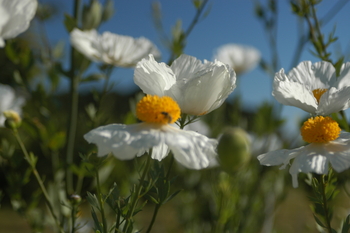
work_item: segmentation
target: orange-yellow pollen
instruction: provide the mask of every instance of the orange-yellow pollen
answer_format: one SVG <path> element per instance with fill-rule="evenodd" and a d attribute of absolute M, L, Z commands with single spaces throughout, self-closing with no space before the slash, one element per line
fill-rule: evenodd
<path fill-rule="evenodd" d="M 338 138 L 341 130 L 337 122 L 335 121 L 331 118 L 329 117 L 317 116 L 313 118 L 310 118 L 306 121 L 304 123 L 300 130 L 301 130 L 301 133 L 303 140 L 309 143 L 326 143 L 330 141 L 332 141 Z"/>
<path fill-rule="evenodd" d="M 322 89 L 318 88 L 320 89 L 316 89 L 312 91 L 315 98 L 316 98 L 317 102 L 318 103 L 319 103 L 321 96 L 329 89 Z"/>
<path fill-rule="evenodd" d="M 170 124 L 176 122 L 180 116 L 181 112 L 179 107 L 177 103 L 171 97 L 165 96 L 161 97 L 154 95 L 147 95 L 141 99 L 137 105 L 136 110 L 137 118 L 142 121 L 150 123 Z"/>

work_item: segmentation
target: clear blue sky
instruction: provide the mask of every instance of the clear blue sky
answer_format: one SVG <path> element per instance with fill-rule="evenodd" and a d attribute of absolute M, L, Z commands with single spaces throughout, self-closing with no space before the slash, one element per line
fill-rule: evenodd
<path fill-rule="evenodd" d="M 254 0 L 210 0 L 209 4 L 211 8 L 209 15 L 195 27 L 188 39 L 185 53 L 201 59 L 211 60 L 216 48 L 227 43 L 236 43 L 254 46 L 261 52 L 263 58 L 270 62 L 270 52 L 266 34 L 261 23 L 254 14 Z M 110 31 L 114 33 L 138 37 L 143 36 L 149 39 L 158 46 L 162 53 L 163 60 L 165 63 L 170 55 L 161 42 L 152 21 L 151 5 L 154 0 L 122 0 L 115 2 L 116 13 L 111 20 L 100 27 L 98 32 Z M 296 48 L 298 36 L 297 27 L 297 17 L 292 14 L 288 0 L 280 0 L 278 4 L 278 35 L 277 42 L 280 59 L 280 67 L 289 70 L 293 54 Z M 259 68 L 252 71 L 241 76 L 239 84 L 239 91 L 242 96 L 245 106 L 253 108 L 264 100 L 272 101 L 271 90 L 271 78 Z M 178 19 L 182 19 L 183 29 L 187 28 L 195 14 L 195 10 L 190 0 L 161 0 L 160 3 L 162 7 L 163 23 L 165 29 L 170 34 L 172 27 Z M 350 30 L 349 26 L 350 18 L 350 2 L 324 27 L 323 31 L 326 35 L 336 27 L 335 34 L 340 40 L 334 45 L 329 50 L 335 54 L 340 52 L 344 54 L 349 54 Z M 133 69 L 117 69 L 113 74 L 113 81 L 117 83 L 116 90 L 120 92 L 125 92 L 138 88 L 133 82 Z M 62 24 L 63 16 L 61 15 L 56 17 L 48 23 L 47 27 L 50 39 L 53 43 L 63 40 L 67 42 L 67 49 L 69 41 L 68 35 Z M 325 0 L 319 5 L 317 14 L 322 18 L 332 7 L 335 3 L 344 0 L 333 1 Z M 288 116 L 294 124 L 294 119 L 305 115 L 302 111 L 292 107 L 284 107 L 283 115 Z M 311 55 L 309 51 L 312 47 L 307 45 L 299 61 L 308 60 L 315 62 L 319 60 Z M 72 14 L 72 1 L 59 1 L 60 10 Z M 52 1 L 54 0 L 42 0 L 42 2 Z M 260 0 L 264 4 L 268 1 Z"/>

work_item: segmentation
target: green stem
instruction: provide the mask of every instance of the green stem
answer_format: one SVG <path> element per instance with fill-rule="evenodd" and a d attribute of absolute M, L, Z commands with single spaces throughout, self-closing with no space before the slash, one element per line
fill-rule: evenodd
<path fill-rule="evenodd" d="M 74 193 L 73 184 L 73 174 L 69 166 L 73 164 L 74 147 L 76 132 L 77 125 L 78 107 L 78 102 L 79 94 L 78 89 L 80 77 L 75 74 L 75 67 L 74 50 L 75 49 L 71 48 L 70 57 L 70 62 L 71 62 L 69 74 L 71 81 L 70 91 L 71 99 L 71 103 L 70 116 L 68 130 L 66 158 L 66 166 L 67 193 L 70 194 Z M 78 14 L 79 10 L 80 0 L 74 0 L 74 17 L 78 22 Z"/>
<path fill-rule="evenodd" d="M 55 222 L 61 233 L 64 233 L 64 231 L 54 211 L 54 209 L 50 199 L 47 191 L 39 174 L 35 166 L 35 164 L 30 157 L 17 131 L 18 130 L 14 130 L 14 134 L 17 141 L 20 146 L 25 158 L 31 167 L 34 175 L 40 187 L 45 199 L 46 203 L 51 214 L 54 219 Z"/>
<path fill-rule="evenodd" d="M 152 149 L 149 154 L 147 156 L 146 165 L 145 165 L 143 173 L 141 177 L 138 185 L 136 188 L 135 192 L 132 193 L 132 198 L 130 210 L 128 212 L 125 218 L 126 221 L 123 230 L 123 232 L 129 232 L 130 225 L 134 214 L 135 209 L 138 203 L 138 201 L 141 197 L 141 193 L 143 185 L 144 182 L 150 168 Z"/>
<path fill-rule="evenodd" d="M 71 229 L 71 233 L 74 233 L 75 231 L 75 216 L 76 208 L 74 204 L 72 207 L 71 213 L 72 223 Z"/>
<path fill-rule="evenodd" d="M 151 221 L 147 230 L 146 233 L 150 233 L 151 231 L 157 216 L 159 210 L 162 204 L 160 203 L 156 205 L 155 208 Z"/>
<path fill-rule="evenodd" d="M 327 199 L 326 194 L 325 188 L 326 186 L 325 179 L 325 175 L 321 175 L 323 176 L 320 176 L 320 180 L 319 182 L 321 186 L 322 192 L 322 198 L 323 202 L 322 203 L 325 214 L 325 216 L 326 226 L 329 233 L 332 233 L 331 221 L 329 211 Z"/>
<path fill-rule="evenodd" d="M 96 169 L 96 178 L 97 186 L 98 200 L 99 202 L 101 215 L 103 227 L 103 233 L 108 233 L 107 228 L 107 223 L 104 208 L 104 203 L 103 196 L 101 190 L 99 179 L 98 169 L 97 171 Z"/>

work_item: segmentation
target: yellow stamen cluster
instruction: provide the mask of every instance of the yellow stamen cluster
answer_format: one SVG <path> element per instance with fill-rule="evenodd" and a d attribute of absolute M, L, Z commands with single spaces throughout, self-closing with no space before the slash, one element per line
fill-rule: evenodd
<path fill-rule="evenodd" d="M 319 103 L 321 96 L 329 89 L 316 89 L 312 91 L 315 98 L 316 98 L 317 102 L 318 103 Z"/>
<path fill-rule="evenodd" d="M 338 138 L 341 130 L 337 122 L 333 120 L 333 119 L 329 117 L 317 116 L 318 117 L 310 118 L 304 122 L 303 126 L 301 128 L 301 133 L 303 140 L 309 143 L 326 143 L 330 141 L 332 141 Z"/>
<path fill-rule="evenodd" d="M 170 124 L 176 122 L 180 116 L 181 112 L 179 107 L 177 103 L 171 97 L 165 96 L 161 97 L 154 95 L 155 96 L 149 95 L 143 97 L 137 105 L 136 112 L 138 119 L 145 122 L 151 123 Z"/>

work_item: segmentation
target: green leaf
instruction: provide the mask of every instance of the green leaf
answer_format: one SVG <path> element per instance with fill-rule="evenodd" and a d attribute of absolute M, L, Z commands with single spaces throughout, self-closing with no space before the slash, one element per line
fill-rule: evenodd
<path fill-rule="evenodd" d="M 350 230 L 350 214 L 349 214 L 346 219 L 344 223 L 343 224 L 341 233 L 348 233 Z"/>
<path fill-rule="evenodd" d="M 319 218 L 315 215 L 314 216 L 315 220 L 317 223 L 319 225 L 324 228 L 326 228 L 326 227 Z"/>
<path fill-rule="evenodd" d="M 73 29 L 77 27 L 77 23 L 76 19 L 71 16 L 67 14 L 65 14 L 64 19 L 64 24 L 68 32 L 70 33 Z"/>
<path fill-rule="evenodd" d="M 95 194 L 91 194 L 90 192 L 87 192 L 88 196 L 87 194 L 87 200 L 91 206 L 92 206 L 97 209 L 101 211 L 99 204 L 99 203 Z"/>

